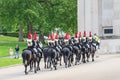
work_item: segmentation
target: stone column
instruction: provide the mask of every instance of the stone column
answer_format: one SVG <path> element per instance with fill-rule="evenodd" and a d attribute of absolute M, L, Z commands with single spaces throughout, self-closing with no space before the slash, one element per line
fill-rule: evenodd
<path fill-rule="evenodd" d="M 98 34 L 99 36 L 103 36 L 102 25 L 102 0 L 98 0 L 98 25 L 99 29 L 98 30 Z"/>
<path fill-rule="evenodd" d="M 93 33 L 97 33 L 98 35 L 98 0 L 78 0 L 78 31 L 83 32 L 85 30 L 87 33 L 88 36 L 90 31 Z"/>
<path fill-rule="evenodd" d="M 77 12 L 78 18 L 77 16 L 78 21 L 77 19 L 78 23 L 78 32 L 80 32 L 84 31 L 85 23 L 85 13 L 84 4 L 84 0 L 77 0 Z"/>
<path fill-rule="evenodd" d="M 94 33 L 98 34 L 99 27 L 98 24 L 98 0 L 91 0 L 91 30 L 94 35 Z"/>

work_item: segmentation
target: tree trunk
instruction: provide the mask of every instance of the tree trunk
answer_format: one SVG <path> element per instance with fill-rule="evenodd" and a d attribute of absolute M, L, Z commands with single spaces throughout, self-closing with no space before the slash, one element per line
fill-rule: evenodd
<path fill-rule="evenodd" d="M 42 33 L 41 29 L 42 25 L 39 25 L 38 31 L 39 29 L 40 33 L 39 31 L 40 36 L 39 34 L 39 39 L 43 44 L 44 42 L 44 35 Z"/>
<path fill-rule="evenodd" d="M 19 25 L 19 33 L 18 31 L 19 37 L 19 42 L 23 42 L 24 41 L 23 36 L 22 27 L 23 26 Z"/>
<path fill-rule="evenodd" d="M 32 35 L 33 33 L 33 27 L 31 22 L 29 22 L 27 26 L 27 31 L 31 33 Z"/>

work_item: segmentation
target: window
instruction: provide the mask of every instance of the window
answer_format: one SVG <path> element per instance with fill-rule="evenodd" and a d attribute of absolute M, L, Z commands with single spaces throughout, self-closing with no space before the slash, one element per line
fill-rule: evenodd
<path fill-rule="evenodd" d="M 113 29 L 104 29 L 104 34 L 113 34 Z"/>

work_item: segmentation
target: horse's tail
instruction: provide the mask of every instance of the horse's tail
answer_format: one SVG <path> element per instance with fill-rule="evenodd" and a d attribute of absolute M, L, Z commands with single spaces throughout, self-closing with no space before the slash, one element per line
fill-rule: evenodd
<path fill-rule="evenodd" d="M 33 56 L 29 54 L 33 54 L 31 53 L 27 50 L 25 50 L 22 52 L 23 64 L 28 65 L 29 65 L 28 60 L 30 60 L 32 57 Z"/>
<path fill-rule="evenodd" d="M 76 54 L 80 53 L 79 52 L 79 48 L 76 46 L 73 47 L 73 52 Z"/>
<path fill-rule="evenodd" d="M 62 51 L 63 55 L 68 56 L 69 52 L 67 48 L 64 48 Z"/>

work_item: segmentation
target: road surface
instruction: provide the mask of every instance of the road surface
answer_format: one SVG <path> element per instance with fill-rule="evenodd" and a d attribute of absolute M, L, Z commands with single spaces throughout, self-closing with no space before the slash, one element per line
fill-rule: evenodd
<path fill-rule="evenodd" d="M 43 67 L 44 65 L 42 61 L 41 66 L 41 71 L 39 71 L 35 74 L 34 72 L 31 72 L 27 75 L 24 74 L 24 66 L 22 65 L 13 66 L 4 68 L 0 68 L 0 80 L 120 80 L 120 54 L 109 54 L 105 55 L 99 55 L 99 57 L 97 58 L 95 58 L 95 62 L 91 62 L 83 64 L 82 62 L 80 65 L 73 66 L 69 68 L 64 68 L 64 66 L 58 66 L 58 70 L 52 70 L 52 71 L 48 69 L 49 70 L 44 69 Z"/>

